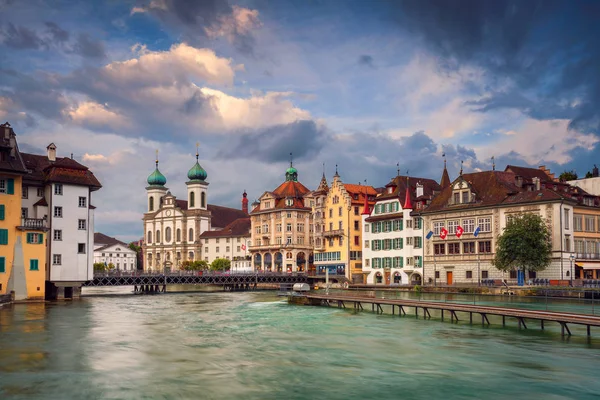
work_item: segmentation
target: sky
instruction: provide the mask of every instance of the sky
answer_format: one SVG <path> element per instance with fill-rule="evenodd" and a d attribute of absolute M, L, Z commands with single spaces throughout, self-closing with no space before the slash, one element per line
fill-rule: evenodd
<path fill-rule="evenodd" d="M 72 1 L 62 0 L 0 0 L 0 119 L 13 125 L 21 151 L 44 154 L 49 143 L 56 143 L 58 156 L 72 156 L 94 171 L 104 187 L 94 194 L 96 230 L 129 241 L 142 237 L 142 215 L 146 208 L 146 177 L 153 171 L 156 150 L 171 193 L 185 199 L 187 171 L 193 166 L 198 142 L 200 163 L 209 175 L 208 203 L 240 208 L 244 189 L 252 201 L 281 184 L 292 153 L 301 183 L 315 190 L 324 171 L 330 182 L 337 166 L 343 182 L 383 186 L 400 171 L 415 176 L 440 180 L 445 155 L 452 180 L 460 173 L 492 169 L 492 156 L 498 170 L 509 164 L 549 167 L 555 173 L 573 169 L 582 177 L 600 157 L 600 1 L 407 0 L 347 1 L 335 0 L 139 0 Z"/>

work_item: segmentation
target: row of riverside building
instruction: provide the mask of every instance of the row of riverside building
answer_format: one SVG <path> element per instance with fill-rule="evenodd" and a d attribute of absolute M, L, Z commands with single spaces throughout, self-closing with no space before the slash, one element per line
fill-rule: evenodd
<path fill-rule="evenodd" d="M 503 273 L 492 266 L 496 243 L 507 223 L 514 215 L 527 212 L 540 214 L 547 222 L 552 238 L 552 263 L 546 270 L 538 273 L 528 272 L 527 279 L 600 279 L 600 203 L 598 177 L 574 182 L 560 182 L 546 167 L 530 168 L 508 165 L 503 172 L 496 170 L 459 174 L 454 180 L 450 179 L 445 162 L 439 183 L 431 179 L 398 175 L 383 187 L 344 183 L 337 169 L 330 184 L 324 174 L 316 189 L 311 191 L 298 180 L 298 172 L 291 162 L 285 173 L 285 181 L 273 190 L 264 192 L 249 208 L 246 191 L 242 194 L 241 210 L 208 204 L 207 172 L 199 165 L 196 153 L 196 164 L 188 171 L 187 200 L 179 200 L 165 187 L 166 179 L 157 168 L 148 178 L 147 194 L 148 209 L 144 216 L 143 264 L 146 271 L 177 270 L 185 261 L 204 260 L 210 263 L 219 257 L 232 260 L 232 271 L 246 271 L 343 275 L 354 283 L 391 285 L 406 284 L 476 284 L 484 280 L 516 280 L 516 271 Z"/>
<path fill-rule="evenodd" d="M 92 193 L 101 188 L 101 184 L 88 168 L 71 158 L 56 156 L 57 147 L 53 144 L 48 145 L 46 155 L 29 154 L 19 151 L 15 132 L 8 122 L 0 126 L 0 295 L 14 293 L 14 300 L 34 300 L 70 298 L 79 296 L 82 284 L 93 278 L 94 220 L 94 207 L 92 203 Z"/>

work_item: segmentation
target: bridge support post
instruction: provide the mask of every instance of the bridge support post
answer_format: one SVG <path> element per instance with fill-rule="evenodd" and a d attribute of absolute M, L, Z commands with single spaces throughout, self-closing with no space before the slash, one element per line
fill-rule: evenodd
<path fill-rule="evenodd" d="M 591 329 L 590 325 L 587 325 L 587 336 L 590 337 L 591 335 Z"/>
<path fill-rule="evenodd" d="M 441 313 L 441 321 L 444 321 L 444 311 L 442 308 Z"/>
<path fill-rule="evenodd" d="M 469 312 L 470 316 L 470 324 L 472 324 L 473 323 L 472 312 Z"/>
<path fill-rule="evenodd" d="M 541 325 L 541 329 L 544 330 L 544 320 L 540 320 Z"/>

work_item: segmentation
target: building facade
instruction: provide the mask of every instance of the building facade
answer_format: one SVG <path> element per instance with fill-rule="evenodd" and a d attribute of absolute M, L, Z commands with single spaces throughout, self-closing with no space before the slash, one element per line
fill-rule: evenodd
<path fill-rule="evenodd" d="M 573 253 L 570 258 L 570 273 L 574 278 L 581 279 L 600 279 L 600 198 L 596 195 L 587 192 L 579 187 L 574 187 L 573 191 L 578 200 L 578 204 L 574 206 L 573 217 L 574 243 Z"/>
<path fill-rule="evenodd" d="M 82 284 L 87 281 L 93 279 L 94 217 L 95 208 L 92 204 L 92 193 L 101 188 L 100 182 L 87 167 L 68 157 L 56 157 L 57 147 L 53 143 L 47 146 L 47 155 L 21 154 L 29 173 L 23 179 L 23 195 L 22 217 L 30 224 L 48 225 L 49 233 L 47 242 L 46 297 L 51 298 L 68 298 L 77 297 L 80 293 Z"/>
<path fill-rule="evenodd" d="M 134 250 L 130 249 L 128 245 L 112 237 L 99 233 L 94 233 L 94 263 L 101 263 L 109 266 L 111 263 L 116 271 L 137 271 L 137 254 Z"/>
<path fill-rule="evenodd" d="M 23 218 L 21 212 L 23 204 L 23 177 L 28 174 L 22 155 L 19 150 L 15 134 L 9 123 L 0 125 L 0 294 L 14 293 L 15 300 L 41 300 L 45 299 L 46 262 L 47 220 L 31 220 Z"/>
<path fill-rule="evenodd" d="M 490 171 L 462 174 L 440 193 L 422 213 L 425 230 L 433 232 L 430 240 L 424 240 L 425 279 L 428 284 L 440 285 L 465 284 L 476 284 L 485 279 L 504 280 L 516 280 L 516 271 L 505 273 L 496 269 L 492 264 L 497 240 L 512 217 L 521 213 L 536 213 L 545 219 L 551 232 L 552 248 L 552 262 L 546 270 L 538 273 L 529 271 L 527 278 L 568 279 L 571 275 L 568 269 L 573 246 L 573 211 L 577 201 L 571 196 L 570 185 L 557 182 L 547 170 L 509 166 L 503 171 Z M 445 238 L 442 232 L 448 232 Z"/>
<path fill-rule="evenodd" d="M 325 250 L 319 252 L 315 251 L 314 258 L 317 274 L 323 274 L 328 270 L 330 274 L 343 275 L 354 283 L 364 283 L 362 255 L 362 223 L 361 212 L 365 199 L 369 205 L 374 204 L 377 192 L 372 186 L 349 184 L 344 184 L 336 170 L 331 187 L 326 194 L 324 207 L 325 219 L 325 229 L 321 232 Z"/>
<path fill-rule="evenodd" d="M 213 231 L 205 231 L 200 236 L 200 240 L 203 246 L 203 260 L 210 264 L 217 258 L 227 259 L 232 261 L 232 269 L 234 269 L 234 261 L 239 262 L 235 264 L 235 269 L 245 268 L 250 265 L 250 254 L 248 250 L 250 243 L 250 217 L 237 219 L 221 230 Z"/>
<path fill-rule="evenodd" d="M 395 285 L 410 284 L 422 284 L 423 278 L 423 243 L 425 239 L 423 225 L 419 211 L 426 207 L 436 193 L 440 192 L 441 186 L 433 180 L 429 179 L 403 176 L 399 175 L 386 185 L 384 193 L 377 197 L 374 205 L 371 209 L 365 205 L 363 213 L 363 269 L 366 276 L 366 283 L 371 284 Z"/>
<path fill-rule="evenodd" d="M 207 173 L 200 165 L 198 161 L 198 153 L 196 153 L 196 164 L 188 171 L 187 194 L 187 200 L 178 200 L 165 186 L 167 181 L 164 175 L 159 171 L 157 158 L 155 170 L 147 179 L 147 211 L 144 215 L 143 220 L 145 238 L 142 249 L 144 256 L 144 271 L 178 270 L 184 261 L 202 260 L 210 255 L 203 255 L 204 243 L 200 240 L 200 236 L 203 232 L 222 229 L 238 218 L 247 218 L 247 214 L 242 210 L 208 204 L 208 190 Z"/>
<path fill-rule="evenodd" d="M 312 207 L 309 189 L 299 182 L 297 170 L 291 163 L 285 174 L 285 181 L 272 192 L 268 191 L 262 195 L 250 214 L 251 222 L 251 244 L 249 248 L 255 270 L 269 272 L 306 272 L 311 269 L 313 249 L 312 236 Z"/>

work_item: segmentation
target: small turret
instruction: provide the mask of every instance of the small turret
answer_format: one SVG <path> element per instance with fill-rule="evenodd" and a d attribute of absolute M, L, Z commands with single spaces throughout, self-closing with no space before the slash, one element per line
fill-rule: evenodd
<path fill-rule="evenodd" d="M 246 191 L 244 190 L 243 194 L 242 203 L 242 211 L 248 214 L 248 200 Z"/>

